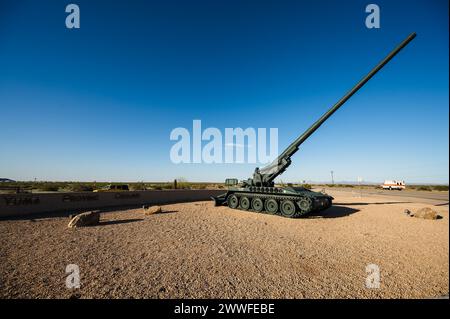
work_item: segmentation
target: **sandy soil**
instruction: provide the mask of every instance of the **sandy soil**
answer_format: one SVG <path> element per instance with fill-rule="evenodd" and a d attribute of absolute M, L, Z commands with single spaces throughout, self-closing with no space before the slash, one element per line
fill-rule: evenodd
<path fill-rule="evenodd" d="M 397 199 L 369 196 L 360 198 L 347 194 L 335 194 L 335 206 L 327 211 L 301 219 L 288 219 L 275 216 L 232 210 L 226 207 L 213 207 L 211 202 L 164 205 L 165 213 L 144 217 L 142 209 L 104 212 L 99 226 L 68 230 L 66 216 L 43 216 L 33 219 L 0 221 L 0 297 L 5 298 L 273 298 L 415 298 L 449 295 L 449 219 L 448 206 L 434 206 L 444 218 L 434 221 L 408 217 L 402 213 L 406 207 L 413 211 L 431 204 L 402 202 Z M 76 264 L 80 267 L 81 289 L 68 289 L 65 285 L 66 276 L 65 269 L 67 264 Z M 367 289 L 365 285 L 367 264 L 377 264 L 381 273 L 381 285 L 379 289 Z"/>

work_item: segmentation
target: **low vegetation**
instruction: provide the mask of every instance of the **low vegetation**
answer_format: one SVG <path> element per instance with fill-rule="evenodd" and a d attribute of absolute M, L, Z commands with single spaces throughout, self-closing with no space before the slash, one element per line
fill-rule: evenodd
<path fill-rule="evenodd" d="M 408 184 L 407 189 L 411 189 L 421 191 L 447 191 L 449 190 L 449 186 L 447 185 L 409 185 Z"/>
<path fill-rule="evenodd" d="M 5 193 L 28 192 L 90 192 L 94 190 L 103 188 L 111 184 L 125 184 L 129 185 L 129 189 L 133 191 L 152 190 L 190 189 L 226 189 L 225 185 L 222 183 L 191 182 L 184 179 L 167 182 L 138 182 L 126 183 L 90 182 L 51 182 L 47 181 L 35 182 L 31 181 L 27 182 L 4 182 L 0 183 L 0 192 Z M 376 189 L 382 189 L 379 185 L 330 184 L 300 184 L 289 184 L 298 187 L 303 187 L 307 189 L 318 188 L 353 188 Z M 449 191 L 449 185 L 407 185 L 406 189 L 421 191 Z M 287 184 L 280 183 L 276 186 L 286 186 Z"/>
<path fill-rule="evenodd" d="M 330 187 L 345 188 L 352 188 L 356 185 L 348 184 L 328 184 L 324 185 L 319 185 L 322 186 Z M 363 186 L 362 184 L 361 186 Z"/>
<path fill-rule="evenodd" d="M 75 192 L 79 192 L 92 191 L 94 190 L 94 186 L 92 185 L 87 185 L 83 183 L 72 183 L 74 184 L 69 184 L 68 187 L 69 190 Z"/>
<path fill-rule="evenodd" d="M 0 191 L 3 193 L 30 192 L 91 192 L 94 190 L 104 188 L 109 185 L 118 185 L 127 184 L 132 191 L 153 190 L 187 189 L 223 189 L 225 188 L 224 184 L 218 183 L 199 183 L 184 181 L 177 181 L 177 183 L 171 182 L 160 182 L 150 183 L 138 182 L 126 183 L 90 182 L 49 182 L 4 182 L 0 183 Z"/>
<path fill-rule="evenodd" d="M 146 190 L 147 188 L 146 184 L 141 182 L 137 182 L 139 183 L 134 183 L 129 185 L 129 189 L 132 191 L 139 191 Z"/>
<path fill-rule="evenodd" d="M 434 188 L 433 189 L 437 191 L 449 191 L 449 186 L 447 185 L 436 185 L 432 187 Z"/>

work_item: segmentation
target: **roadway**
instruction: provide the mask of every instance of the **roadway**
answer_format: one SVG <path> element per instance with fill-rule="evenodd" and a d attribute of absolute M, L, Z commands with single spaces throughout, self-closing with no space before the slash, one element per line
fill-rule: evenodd
<path fill-rule="evenodd" d="M 400 200 L 411 200 L 418 201 L 435 205 L 445 205 L 449 203 L 449 195 L 448 191 L 444 191 L 440 192 L 436 191 L 426 191 L 404 190 L 400 191 L 396 190 L 392 190 L 370 189 L 359 189 L 356 187 L 352 188 L 326 188 L 326 190 L 331 192 L 336 191 L 348 192 L 349 193 L 367 195 L 373 195 L 387 197 L 394 197 Z"/>

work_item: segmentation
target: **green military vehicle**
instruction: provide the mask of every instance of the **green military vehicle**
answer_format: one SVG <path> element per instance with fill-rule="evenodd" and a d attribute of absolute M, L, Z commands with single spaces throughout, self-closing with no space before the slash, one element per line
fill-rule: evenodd
<path fill-rule="evenodd" d="M 300 145 L 312 134 L 338 109 L 369 80 L 401 50 L 411 41 L 415 38 L 416 34 L 412 33 L 362 79 L 345 95 L 307 130 L 301 135 L 290 145 L 270 164 L 262 169 L 256 168 L 252 177 L 239 183 L 237 179 L 227 179 L 225 184 L 229 187 L 227 192 L 216 197 L 212 197 L 216 206 L 225 205 L 234 209 L 248 210 L 272 214 L 279 214 L 285 217 L 295 218 L 316 211 L 320 211 L 328 208 L 332 206 L 333 197 L 326 194 L 311 191 L 301 187 L 277 187 L 274 182 L 275 178 L 284 172 L 291 163 L 291 158 L 298 150 Z"/>

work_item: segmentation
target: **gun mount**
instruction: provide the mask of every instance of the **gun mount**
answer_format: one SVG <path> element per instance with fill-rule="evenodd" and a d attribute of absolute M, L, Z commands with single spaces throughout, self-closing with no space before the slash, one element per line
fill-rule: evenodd
<path fill-rule="evenodd" d="M 380 70 L 411 41 L 415 38 L 416 33 L 412 33 L 404 40 L 380 62 L 348 92 L 310 127 L 291 144 L 270 164 L 262 169 L 256 168 L 252 177 L 242 182 L 242 184 L 237 186 L 233 184 L 225 194 L 212 198 L 216 206 L 226 204 L 232 208 L 238 208 L 244 210 L 252 210 L 258 212 L 265 212 L 275 214 L 281 213 L 284 217 L 297 217 L 315 210 L 324 210 L 332 205 L 332 197 L 325 194 L 310 191 L 303 188 L 283 187 L 275 187 L 275 178 L 282 174 L 291 164 L 291 157 L 298 151 L 301 144 L 305 141 L 332 115 L 352 96 L 361 88 Z M 227 179 L 230 181 L 235 179 Z"/>

